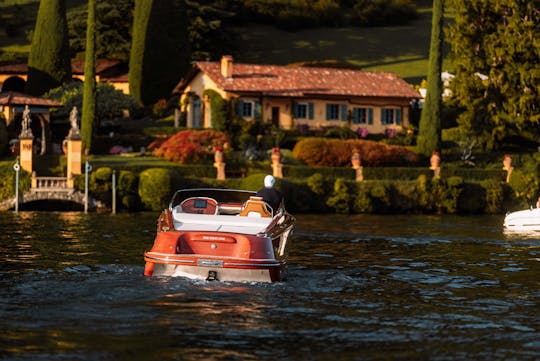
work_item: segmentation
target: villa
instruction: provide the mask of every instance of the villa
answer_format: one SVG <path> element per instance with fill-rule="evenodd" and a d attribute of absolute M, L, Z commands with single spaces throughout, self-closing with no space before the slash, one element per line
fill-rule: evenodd
<path fill-rule="evenodd" d="M 245 64 L 234 63 L 232 56 L 223 56 L 220 62 L 195 62 L 191 70 L 173 91 L 181 96 L 180 104 L 184 104 L 182 111 L 186 112 L 188 128 L 212 128 L 212 117 L 209 97 L 203 95 L 207 88 L 216 91 L 223 99 L 234 102 L 236 114 L 246 120 L 261 119 L 283 129 L 292 129 L 296 127 L 305 127 L 312 129 L 339 126 L 346 126 L 355 131 L 365 129 L 370 133 L 383 133 L 390 129 L 398 132 L 410 124 L 410 108 L 413 101 L 421 98 L 420 94 L 409 84 L 393 73 L 330 68 Z"/>

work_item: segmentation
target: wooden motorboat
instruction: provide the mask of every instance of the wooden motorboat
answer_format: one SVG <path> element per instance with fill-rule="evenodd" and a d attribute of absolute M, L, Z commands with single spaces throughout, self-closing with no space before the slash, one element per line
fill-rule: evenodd
<path fill-rule="evenodd" d="M 509 213 L 505 216 L 504 222 L 504 226 L 507 230 L 514 231 L 540 231 L 540 208 L 533 208 L 525 210 L 517 211 Z"/>
<path fill-rule="evenodd" d="M 184 189 L 175 193 L 167 209 L 162 212 L 158 219 L 157 233 L 152 248 L 144 253 L 145 266 L 144 275 L 149 276 L 182 276 L 199 279 L 227 281 L 262 282 L 282 281 L 287 262 L 290 238 L 296 219 L 286 211 L 283 205 L 274 213 L 271 207 L 252 191 L 220 189 Z"/>

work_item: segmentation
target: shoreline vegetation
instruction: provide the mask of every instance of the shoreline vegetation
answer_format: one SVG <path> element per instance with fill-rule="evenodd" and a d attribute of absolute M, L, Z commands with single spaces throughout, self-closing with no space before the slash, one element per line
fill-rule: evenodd
<path fill-rule="evenodd" d="M 287 209 L 292 213 L 387 214 L 503 214 L 509 211 L 526 208 L 533 203 L 533 199 L 524 202 L 519 196 L 519 187 L 524 185 L 517 181 L 505 183 L 506 172 L 501 169 L 480 169 L 457 167 L 450 165 L 441 167 L 441 179 L 436 179 L 428 166 L 408 167 L 364 167 L 364 181 L 355 181 L 355 171 L 350 166 L 336 167 L 313 167 L 284 164 L 283 169 L 284 178 L 277 180 L 276 186 L 284 194 Z M 264 175 L 272 173 L 270 161 L 251 162 L 240 172 L 230 169 L 226 171 L 227 177 L 225 181 L 216 179 L 216 169 L 210 164 L 183 165 L 148 155 L 132 154 L 94 156 L 88 157 L 93 169 L 89 176 L 89 195 L 106 206 L 104 210 L 110 210 L 112 199 L 112 177 L 115 172 L 117 206 L 118 212 L 159 211 L 167 207 L 170 198 L 176 189 L 206 187 L 257 190 L 262 186 Z M 4 200 L 14 195 L 14 183 L 13 160 L 0 161 L 0 180 L 2 187 L 0 198 Z M 21 193 L 30 189 L 30 174 L 23 172 L 21 179 Z M 84 193 L 84 174 L 75 176 L 75 188 Z"/>

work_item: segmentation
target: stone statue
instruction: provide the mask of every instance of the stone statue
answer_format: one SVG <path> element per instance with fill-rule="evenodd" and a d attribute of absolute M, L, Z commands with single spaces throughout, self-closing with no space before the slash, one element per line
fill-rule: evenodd
<path fill-rule="evenodd" d="M 81 137 L 79 128 L 78 123 L 78 111 L 76 106 L 74 106 L 71 111 L 70 114 L 70 121 L 71 127 L 69 131 L 68 138 L 71 139 L 77 139 Z"/>
<path fill-rule="evenodd" d="M 22 127 L 21 136 L 26 137 L 34 136 L 33 135 L 30 127 L 31 125 L 31 117 L 30 113 L 31 113 L 28 105 L 26 105 L 22 116 Z"/>
<path fill-rule="evenodd" d="M 78 126 L 78 111 L 76 106 L 75 105 L 72 109 L 72 110 L 70 113 L 70 119 L 71 129 L 79 129 Z"/>

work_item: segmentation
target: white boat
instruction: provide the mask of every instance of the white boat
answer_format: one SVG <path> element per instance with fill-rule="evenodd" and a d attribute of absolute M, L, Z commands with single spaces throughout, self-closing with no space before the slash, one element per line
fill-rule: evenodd
<path fill-rule="evenodd" d="M 253 192 L 242 190 L 214 189 L 187 189 L 176 192 L 168 208 L 163 211 L 158 220 L 158 230 L 152 248 L 144 254 L 146 276 L 181 276 L 191 278 L 226 281 L 273 282 L 282 280 L 288 257 L 289 237 L 294 227 L 295 218 L 286 211 L 282 204 L 275 214 L 271 207 Z"/>
<path fill-rule="evenodd" d="M 504 222 L 504 226 L 507 230 L 514 231 L 540 231 L 540 208 L 533 208 L 525 210 L 517 211 L 509 213 L 505 216 Z"/>

